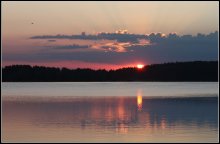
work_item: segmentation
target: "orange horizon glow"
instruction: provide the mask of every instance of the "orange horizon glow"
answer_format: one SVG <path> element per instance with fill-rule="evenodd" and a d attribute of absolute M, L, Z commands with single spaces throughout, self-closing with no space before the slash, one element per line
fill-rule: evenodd
<path fill-rule="evenodd" d="M 101 69 L 110 70 L 114 70 L 124 68 L 135 68 L 142 69 L 145 65 L 141 66 L 142 68 L 138 68 L 139 63 L 137 66 L 135 63 L 125 64 L 109 64 L 103 63 L 105 64 L 85 62 L 81 61 L 73 60 L 66 61 L 68 60 L 63 60 L 63 61 L 45 62 L 34 62 L 16 61 L 8 61 L 3 63 L 2 66 L 3 67 L 13 65 L 22 65 L 39 66 L 51 67 L 62 68 L 74 69 L 79 68 L 90 68 L 96 70 Z M 140 65 L 142 65 L 141 63 Z"/>

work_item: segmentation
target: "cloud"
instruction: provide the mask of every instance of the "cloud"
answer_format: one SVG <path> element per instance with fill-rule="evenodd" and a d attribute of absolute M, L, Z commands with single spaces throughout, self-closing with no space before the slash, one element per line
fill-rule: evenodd
<path fill-rule="evenodd" d="M 53 49 L 85 49 L 89 48 L 89 45 L 80 45 L 75 44 L 71 45 L 67 45 L 55 46 L 48 46 L 51 47 Z"/>
<path fill-rule="evenodd" d="M 107 42 L 109 43 L 101 44 L 96 44 L 92 46 L 92 48 L 101 49 L 99 50 L 104 50 L 106 52 L 127 52 L 126 47 L 131 46 L 131 44 L 127 42 L 128 43 L 122 42 Z"/>
<path fill-rule="evenodd" d="M 130 42 L 134 43 L 138 42 L 138 39 L 146 38 L 146 36 L 144 35 L 133 34 L 125 33 L 107 33 L 101 32 L 103 33 L 99 33 L 96 35 L 87 35 L 83 34 L 79 35 L 59 35 L 61 34 L 55 35 L 49 35 L 33 36 L 29 38 L 32 39 L 70 39 L 87 40 L 117 40 L 119 42 Z"/>
<path fill-rule="evenodd" d="M 48 40 L 48 42 L 56 42 L 56 40 L 55 40 L 51 39 L 53 40 Z"/>
<path fill-rule="evenodd" d="M 41 61 L 77 60 L 81 61 L 95 63 L 123 64 L 133 63 L 138 61 L 146 64 L 153 63 L 160 63 L 178 61 L 210 60 L 218 60 L 218 31 L 206 35 L 202 34 L 198 34 L 195 36 L 189 35 L 185 35 L 181 36 L 174 33 L 171 33 L 166 36 L 160 33 L 153 33 L 149 35 L 140 35 L 126 34 L 125 33 L 126 37 L 131 37 L 132 41 L 124 42 L 118 41 L 119 37 L 118 34 L 106 34 L 110 37 L 107 38 L 117 40 L 114 42 L 108 42 L 101 44 L 98 43 L 90 45 L 76 45 L 78 44 L 63 46 L 55 46 L 53 51 L 40 51 L 31 53 L 11 54 L 3 54 L 3 60 L 8 60 Z M 96 51 L 57 51 L 54 49 L 96 49 Z M 88 35 L 88 37 L 92 37 L 96 39 L 101 39 L 99 35 Z M 51 39 L 51 36 L 47 36 L 39 37 L 37 38 L 43 38 L 47 37 Z M 60 36 L 54 36 L 57 37 L 62 37 Z M 136 39 L 136 41 L 133 40 Z"/>
<path fill-rule="evenodd" d="M 166 40 L 209 40 L 218 38 L 218 33 L 216 30 L 216 32 L 206 35 L 198 33 L 197 36 L 187 35 L 180 36 L 175 33 L 171 33 L 166 36 L 164 35 L 166 34 L 158 33 L 152 33 L 148 35 L 137 34 L 123 33 L 117 33 L 119 32 L 113 33 L 107 33 L 103 32 L 99 33 L 96 35 L 87 35 L 83 34 L 79 35 L 59 35 L 61 34 L 55 35 L 51 35 L 33 36 L 29 38 L 32 39 L 70 39 L 89 40 L 115 40 L 118 42 L 124 42 L 137 43 L 141 40 L 149 40 L 152 42 L 156 42 Z"/>
<path fill-rule="evenodd" d="M 47 48 L 50 48 L 46 50 L 51 50 L 50 51 L 55 49 L 64 50 L 70 50 L 77 49 L 83 51 L 85 51 L 82 49 L 92 50 L 92 51 L 96 50 L 96 51 L 113 52 L 127 52 L 128 48 L 131 46 L 139 46 L 150 45 L 148 44 L 150 43 L 145 40 L 138 40 L 138 43 L 123 42 L 119 42 L 115 41 L 103 43 L 102 42 L 100 43 L 96 41 L 95 43 L 88 45 L 77 45 L 79 44 L 67 45 L 44 46 Z M 47 49 L 43 49 L 45 50 Z"/>

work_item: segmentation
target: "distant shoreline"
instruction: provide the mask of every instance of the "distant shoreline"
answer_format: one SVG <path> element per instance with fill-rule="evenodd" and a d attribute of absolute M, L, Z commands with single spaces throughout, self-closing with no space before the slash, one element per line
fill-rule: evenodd
<path fill-rule="evenodd" d="M 60 68 L 39 66 L 21 65 L 16 65 L 6 66 L 2 68 L 2 82 L 218 82 L 218 61 L 195 61 L 191 62 L 178 62 L 159 64 L 146 65 L 143 69 L 138 69 L 134 67 L 123 68 L 114 70 L 107 70 L 103 69 L 95 70 L 87 68 L 80 68 L 74 69 Z"/>

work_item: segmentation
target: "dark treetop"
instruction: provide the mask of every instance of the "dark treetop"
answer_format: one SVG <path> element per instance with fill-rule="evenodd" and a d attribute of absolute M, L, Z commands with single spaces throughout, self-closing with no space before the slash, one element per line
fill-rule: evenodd
<path fill-rule="evenodd" d="M 98 70 L 88 69 L 89 68 L 83 69 L 79 69 L 81 68 L 74 69 L 47 67 L 39 66 L 19 65 L 5 66 L 2 70 L 2 78 L 3 82 L 65 82 L 77 82 L 84 81 L 88 82 L 95 81 L 205 81 L 203 82 L 210 81 L 218 81 L 218 61 L 195 61 L 193 62 L 181 62 L 158 64 L 154 64 L 146 66 L 142 69 L 138 69 L 133 67 L 123 68 L 115 70 L 109 70 L 109 71 L 102 69 Z"/>

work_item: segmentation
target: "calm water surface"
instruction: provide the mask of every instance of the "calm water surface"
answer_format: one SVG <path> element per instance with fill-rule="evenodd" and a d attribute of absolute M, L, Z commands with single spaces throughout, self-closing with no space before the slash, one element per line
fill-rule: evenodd
<path fill-rule="evenodd" d="M 218 142 L 218 83 L 150 83 L 144 82 L 136 83 L 100 83 L 95 83 L 3 83 L 2 88 L 2 117 L 2 138 L 3 142 Z"/>

